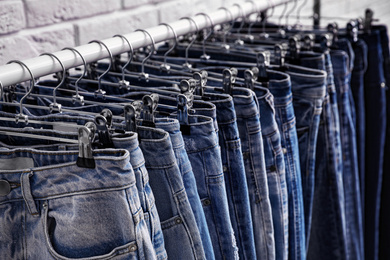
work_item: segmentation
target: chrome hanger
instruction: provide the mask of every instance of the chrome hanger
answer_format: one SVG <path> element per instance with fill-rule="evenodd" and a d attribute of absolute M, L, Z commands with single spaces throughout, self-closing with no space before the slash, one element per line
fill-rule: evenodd
<path fill-rule="evenodd" d="M 21 66 L 25 68 L 27 70 L 31 77 L 30 82 L 30 89 L 20 100 L 20 108 L 19 114 L 16 115 L 15 118 L 16 123 L 18 123 L 20 119 L 23 119 L 27 125 L 28 123 L 28 116 L 23 114 L 23 102 L 31 93 L 36 83 L 34 76 L 32 72 L 26 64 L 18 60 L 12 60 L 6 63 L 8 64 L 13 63 L 17 63 Z"/>
<path fill-rule="evenodd" d="M 178 40 L 177 34 L 175 30 L 174 30 L 172 26 L 166 23 L 160 23 L 160 25 L 164 25 L 172 31 L 174 36 L 174 44 L 164 55 L 164 60 L 162 65 L 161 63 L 160 69 L 167 72 L 169 71 L 171 67 L 167 64 L 166 59 L 167 61 L 167 55 L 173 51 L 176 48 Z"/>
<path fill-rule="evenodd" d="M 155 45 L 155 41 L 154 39 L 149 32 L 143 29 L 137 29 L 136 32 L 138 31 L 143 32 L 143 33 L 148 35 L 151 40 L 152 44 L 152 46 L 151 44 L 152 49 L 148 55 L 142 60 L 141 75 L 142 78 L 148 81 L 149 75 L 144 72 L 144 67 L 145 63 L 154 53 L 156 48 Z"/>
<path fill-rule="evenodd" d="M 224 29 L 225 31 L 223 35 L 223 44 L 221 45 L 223 49 L 228 50 L 230 49 L 230 44 L 229 46 L 226 42 L 226 39 L 227 35 L 232 28 L 232 26 L 233 28 L 232 23 L 228 29 L 224 28 L 226 29 Z M 233 22 L 234 18 L 233 20 L 233 15 L 231 11 L 225 7 L 221 7 L 218 9 L 223 10 L 229 14 L 230 16 L 230 21 Z"/>
<path fill-rule="evenodd" d="M 65 81 L 66 69 L 64 65 L 59 58 L 54 55 L 50 53 L 43 53 L 39 56 L 47 55 L 54 59 L 55 59 L 60 63 L 62 70 L 62 74 L 63 74 L 60 82 L 53 90 L 53 103 L 50 104 L 49 107 L 51 113 L 55 111 L 57 111 L 60 113 L 62 112 L 62 108 L 61 104 L 57 103 L 56 94 L 58 88 L 62 86 Z"/>
<path fill-rule="evenodd" d="M 290 15 L 295 9 L 297 5 L 298 1 L 299 0 L 294 0 L 294 2 L 293 6 L 290 10 L 286 15 L 286 19 L 285 17 L 286 23 L 286 27 L 287 29 L 289 25 L 288 24 L 288 19 Z"/>
<path fill-rule="evenodd" d="M 196 29 L 196 31 L 191 42 L 188 44 L 185 50 L 185 63 L 183 64 L 183 68 L 191 71 L 192 67 L 193 66 L 189 63 L 188 62 L 188 52 L 190 48 L 194 43 L 199 32 L 199 27 L 195 20 L 190 17 L 183 17 L 179 20 L 185 19 L 189 20 L 191 22 L 195 25 Z"/>
<path fill-rule="evenodd" d="M 79 94 L 78 84 L 81 79 L 84 78 L 87 70 L 87 66 L 85 58 L 81 54 L 79 51 L 74 48 L 68 47 L 66 47 L 61 50 L 70 50 L 78 54 L 81 58 L 83 62 L 84 68 L 82 75 L 76 80 L 75 84 L 75 88 L 76 94 L 72 96 L 72 102 L 75 103 L 77 102 L 78 103 L 82 105 L 84 105 L 84 97 L 80 95 Z"/>
<path fill-rule="evenodd" d="M 210 56 L 206 54 L 205 43 L 208 38 L 213 34 L 214 30 L 214 23 L 210 16 L 207 14 L 202 12 L 195 15 L 202 15 L 206 17 L 207 17 L 210 22 L 211 29 L 209 33 L 203 38 L 202 47 L 203 45 L 203 53 L 200 58 L 206 60 L 210 59 Z"/>
<path fill-rule="evenodd" d="M 118 82 L 120 85 L 120 89 L 121 87 L 121 86 L 125 86 L 129 90 L 130 82 L 125 80 L 125 71 L 127 66 L 131 63 L 133 59 L 134 51 L 132 44 L 130 42 L 125 36 L 117 34 L 112 37 L 118 37 L 122 38 L 123 41 L 126 41 L 129 46 L 130 50 L 129 49 L 128 56 L 129 58 L 127 62 L 123 65 L 121 69 L 122 73 L 122 80 Z"/>
<path fill-rule="evenodd" d="M 95 95 L 96 99 L 99 95 L 103 98 L 105 97 L 106 91 L 102 90 L 101 87 L 101 83 L 102 77 L 103 77 L 110 71 L 112 64 L 113 60 L 113 56 L 111 51 L 110 50 L 107 46 L 107 45 L 102 42 L 103 41 L 97 40 L 93 40 L 88 43 L 97 43 L 100 45 L 105 47 L 110 57 L 110 62 L 108 67 L 107 70 L 100 75 L 99 74 L 98 81 L 98 90 L 95 91 Z"/>

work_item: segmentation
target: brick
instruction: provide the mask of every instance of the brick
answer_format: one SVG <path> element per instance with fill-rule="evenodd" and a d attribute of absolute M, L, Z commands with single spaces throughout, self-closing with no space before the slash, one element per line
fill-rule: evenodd
<path fill-rule="evenodd" d="M 121 0 L 65 0 L 67 1 L 59 0 L 25 0 L 25 8 L 26 10 L 28 27 L 32 28 L 57 23 L 64 21 L 93 16 L 100 14 L 112 12 L 121 9 Z"/>
<path fill-rule="evenodd" d="M 152 5 L 147 5 L 139 8 L 118 12 L 114 14 L 109 14 L 83 20 L 75 23 L 75 26 L 78 37 L 77 45 L 85 44 L 92 40 L 99 40 L 109 38 L 116 34 L 125 34 L 130 33 L 139 28 L 149 28 L 158 25 L 158 21 L 157 8 Z"/>
<path fill-rule="evenodd" d="M 143 5 L 150 4 L 148 3 L 153 3 L 153 1 L 151 0 L 123 0 L 123 8 L 128 9 L 142 6 Z"/>
<path fill-rule="evenodd" d="M 24 28 L 25 26 L 25 17 L 24 13 L 23 4 L 21 1 L 0 1 L 0 34 L 5 34 L 18 31 Z"/>
<path fill-rule="evenodd" d="M 11 59 L 17 59 L 22 60 L 35 57 L 44 52 L 55 52 L 60 50 L 65 47 L 75 46 L 74 33 L 72 24 L 63 24 L 59 25 L 44 28 L 24 31 L 16 35 L 0 37 L 0 64 L 4 64 Z"/>

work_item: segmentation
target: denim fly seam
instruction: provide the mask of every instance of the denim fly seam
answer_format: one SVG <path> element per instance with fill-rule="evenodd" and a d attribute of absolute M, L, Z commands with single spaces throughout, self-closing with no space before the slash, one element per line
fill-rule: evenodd
<path fill-rule="evenodd" d="M 208 228 L 206 219 L 198 192 L 195 177 L 184 145 L 184 141 L 180 129 L 180 125 L 177 119 L 167 118 L 156 118 L 156 127 L 164 130 L 169 133 L 177 163 L 180 170 L 185 188 L 200 234 L 206 258 L 211 260 L 215 258 L 209 231 Z M 189 121 L 197 121 L 192 119 L 196 116 L 191 116 Z"/>
<path fill-rule="evenodd" d="M 161 221 L 161 225 L 163 232 L 166 251 L 169 259 L 182 259 L 186 258 L 195 259 L 205 259 L 205 255 L 199 231 L 185 189 L 179 167 L 178 167 L 169 135 L 166 131 L 154 128 L 138 126 L 137 131 L 140 142 L 140 146 L 145 158 L 145 164 L 149 174 L 149 179 L 150 185 L 155 196 L 157 209 Z"/>
<path fill-rule="evenodd" d="M 0 254 L 2 259 L 69 259 L 77 258 L 92 259 L 110 259 L 114 257 L 118 259 L 136 258 L 141 259 L 156 259 L 155 253 L 146 226 L 135 183 L 135 177 L 129 161 L 129 153 L 124 150 L 116 149 L 94 150 L 94 156 L 96 164 L 95 169 L 87 169 L 76 166 L 78 151 L 66 152 L 57 152 L 41 151 L 25 148 L 6 151 L 0 151 L 0 162 L 2 166 L 0 172 L 0 179 L 11 187 L 9 193 L 0 197 L 0 210 L 3 216 L 1 223 L 2 233 L 0 247 Z"/>
<path fill-rule="evenodd" d="M 237 119 L 237 123 L 241 141 L 243 157 L 245 168 L 252 216 L 253 228 L 257 259 L 271 260 L 275 259 L 275 250 L 274 229 L 273 225 L 271 204 L 269 198 L 267 176 L 263 146 L 263 140 L 261 132 L 259 108 L 255 93 L 248 89 L 239 91 L 234 88 L 233 96 Z"/>
<path fill-rule="evenodd" d="M 313 206 L 312 213 L 312 221 L 308 253 L 307 258 L 334 259 L 344 259 L 346 256 L 346 235 L 344 191 L 342 176 L 342 156 L 340 135 L 339 114 L 337 104 L 337 96 L 333 78 L 333 70 L 329 52 L 324 52 L 322 58 L 323 62 L 316 65 L 303 59 L 301 61 L 301 65 L 327 72 L 326 84 L 327 84 L 318 133 L 316 154 L 315 175 L 315 185 Z"/>
<path fill-rule="evenodd" d="M 281 144 L 283 148 L 286 171 L 286 178 L 288 195 L 289 215 L 289 259 L 303 260 L 306 259 L 305 227 L 301 172 L 299 156 L 299 151 L 295 115 L 294 111 L 290 77 L 287 74 L 275 71 L 268 71 L 269 83 L 268 88 L 274 97 L 275 118 L 281 135 Z"/>
<path fill-rule="evenodd" d="M 272 209 L 272 214 L 274 229 L 275 249 L 276 255 L 275 259 L 280 260 L 284 260 L 288 259 L 288 196 L 285 172 L 285 166 L 283 150 L 281 144 L 281 137 L 275 117 L 275 112 L 273 100 L 273 96 L 267 89 L 259 88 L 255 88 L 255 92 L 258 100 L 260 113 L 261 113 L 260 120 L 262 131 L 263 142 L 268 184 L 270 201 Z"/>
<path fill-rule="evenodd" d="M 196 123 L 190 123 L 190 130 L 188 135 L 183 135 L 186 150 L 196 179 L 198 191 L 204 210 L 214 250 L 215 259 L 239 259 L 238 250 L 234 233 L 229 214 L 229 209 L 225 185 L 225 179 L 222 168 L 222 161 L 220 148 L 218 144 L 218 137 L 215 131 L 213 120 L 207 116 L 208 120 L 200 120 Z"/>
<path fill-rule="evenodd" d="M 322 106 L 325 95 L 326 89 L 325 83 L 326 79 L 326 73 L 322 71 L 310 69 L 292 65 L 286 65 L 286 73 L 290 76 L 291 80 L 293 99 L 293 105 L 296 117 L 296 127 L 298 138 L 303 194 L 305 216 L 306 250 L 307 250 L 310 237 L 310 233 L 312 210 L 315 184 L 314 180 L 316 148 L 319 124 L 322 111 Z"/>
<path fill-rule="evenodd" d="M 344 49 L 348 52 L 341 50 L 331 52 L 331 56 L 334 72 L 335 84 L 338 96 L 338 102 L 340 117 L 340 127 L 343 157 L 343 177 L 345 200 L 346 227 L 347 234 L 346 238 L 347 258 L 352 259 L 364 259 L 364 251 L 362 247 L 364 243 L 363 232 L 363 218 L 362 216 L 360 182 L 358 165 L 357 148 L 355 124 L 355 106 L 353 100 L 352 92 L 350 87 L 351 67 L 351 61 L 354 57 L 353 51 L 349 41 L 345 40 L 340 42 L 340 48 Z"/>
<path fill-rule="evenodd" d="M 241 142 L 238 130 L 236 115 L 233 99 L 230 95 L 213 94 L 211 90 L 207 90 L 205 95 L 216 107 L 218 127 L 219 127 L 219 143 L 221 148 L 221 152 L 225 182 L 229 206 L 230 216 L 238 247 L 240 259 L 252 259 L 256 258 L 256 254 L 249 198 L 247 182 L 241 148 Z M 237 93 L 239 88 L 235 88 Z"/>

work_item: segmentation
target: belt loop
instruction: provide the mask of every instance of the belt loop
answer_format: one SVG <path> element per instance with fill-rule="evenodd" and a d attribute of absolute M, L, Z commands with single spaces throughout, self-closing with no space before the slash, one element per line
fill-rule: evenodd
<path fill-rule="evenodd" d="M 31 170 L 30 172 L 26 172 L 22 174 L 21 178 L 21 182 L 22 194 L 29 211 L 31 215 L 35 216 L 33 217 L 38 217 L 39 215 L 35 202 L 32 195 L 30 181 L 30 177 L 33 176 L 33 172 Z"/>

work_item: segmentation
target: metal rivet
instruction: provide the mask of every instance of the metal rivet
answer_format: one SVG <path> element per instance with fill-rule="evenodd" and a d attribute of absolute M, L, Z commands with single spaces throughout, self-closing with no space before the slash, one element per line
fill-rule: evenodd
<path fill-rule="evenodd" d="M 223 172 L 227 172 L 227 170 L 228 170 L 226 166 L 223 166 Z"/>
<path fill-rule="evenodd" d="M 132 252 L 135 252 L 137 249 L 137 245 L 131 245 L 129 249 L 131 253 Z"/>
<path fill-rule="evenodd" d="M 212 202 L 208 199 L 207 199 L 203 201 L 203 205 L 206 206 L 210 205 L 211 203 Z"/>
<path fill-rule="evenodd" d="M 182 219 L 179 217 L 175 219 L 176 224 L 181 224 L 182 223 Z"/>
<path fill-rule="evenodd" d="M 381 84 L 382 89 L 383 87 L 384 89 L 386 85 L 383 81 Z"/>
<path fill-rule="evenodd" d="M 0 180 L 0 196 L 5 196 L 9 194 L 11 190 L 11 187 L 8 181 L 4 180 Z"/>
<path fill-rule="evenodd" d="M 282 148 L 283 154 L 286 154 L 287 153 L 287 149 L 286 148 Z"/>

